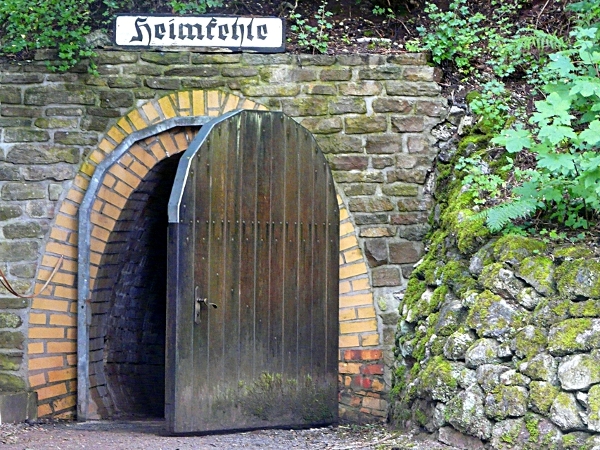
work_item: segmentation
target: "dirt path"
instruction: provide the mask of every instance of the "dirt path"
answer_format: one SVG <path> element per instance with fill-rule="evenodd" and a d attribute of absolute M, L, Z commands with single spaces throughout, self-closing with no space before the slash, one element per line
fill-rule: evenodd
<path fill-rule="evenodd" d="M 431 440 L 419 440 L 408 434 L 403 434 L 390 430 L 383 426 L 345 426 L 299 430 L 262 430 L 240 433 L 203 436 L 165 436 L 164 421 L 94 421 L 83 423 L 68 422 L 30 425 L 25 424 L 7 425 L 0 425 L 0 449 L 5 450 L 48 450 L 52 449 L 69 450 L 89 449 L 98 450 L 176 450 L 193 449 L 197 450 L 214 449 L 309 449 L 348 450 L 361 449 L 392 450 L 448 450 L 453 448 Z"/>

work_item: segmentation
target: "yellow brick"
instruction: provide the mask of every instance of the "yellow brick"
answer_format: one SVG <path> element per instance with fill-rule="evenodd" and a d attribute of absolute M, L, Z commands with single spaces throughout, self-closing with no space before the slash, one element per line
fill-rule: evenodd
<path fill-rule="evenodd" d="M 158 100 L 158 104 L 159 104 L 164 116 L 168 119 L 171 118 L 175 117 L 177 115 L 173 106 L 171 102 L 171 96 L 167 96 Z"/>
<path fill-rule="evenodd" d="M 356 237 L 354 234 L 349 236 L 341 238 L 340 241 L 340 251 L 343 251 L 356 246 L 358 245 L 358 242 Z"/>
<path fill-rule="evenodd" d="M 221 111 L 221 114 L 234 110 L 236 108 L 238 100 L 236 96 L 232 95 L 228 95 L 228 96 L 224 105 Z"/>
<path fill-rule="evenodd" d="M 48 353 L 52 354 L 53 353 L 74 353 L 77 349 L 77 345 L 75 341 L 71 341 L 67 342 L 49 342 L 46 344 Z"/>
<path fill-rule="evenodd" d="M 50 325 L 54 325 L 75 326 L 77 322 L 76 316 L 61 314 L 51 314 L 50 319 Z"/>
<path fill-rule="evenodd" d="M 53 356 L 52 357 L 34 358 L 29 358 L 29 370 L 35 370 L 53 368 L 59 368 L 63 366 L 63 356 Z"/>
<path fill-rule="evenodd" d="M 48 372 L 48 378 L 49 382 L 52 382 L 70 380 L 76 378 L 76 368 L 72 367 L 73 368 L 61 369 L 63 370 L 52 371 Z"/>
<path fill-rule="evenodd" d="M 368 320 L 356 321 L 340 323 L 340 333 L 343 334 L 357 333 L 377 330 L 377 323 L 375 319 Z"/>
<path fill-rule="evenodd" d="M 343 254 L 346 263 L 349 263 L 357 261 L 363 259 L 363 254 L 361 249 L 360 248 L 356 248 L 354 249 L 345 251 Z"/>
<path fill-rule="evenodd" d="M 113 139 L 117 144 L 123 141 L 124 137 L 125 139 L 125 134 L 120 130 L 116 127 L 114 126 L 108 131 L 107 135 Z"/>
<path fill-rule="evenodd" d="M 179 92 L 178 95 L 178 100 L 179 110 L 184 109 L 186 110 L 190 108 L 190 93 L 188 92 Z"/>
<path fill-rule="evenodd" d="M 193 109 L 193 114 L 196 116 L 203 116 L 207 115 L 206 112 L 204 97 L 205 92 L 201 90 L 196 90 L 192 92 Z"/>
<path fill-rule="evenodd" d="M 147 127 L 149 125 L 148 124 L 145 119 L 143 119 L 139 111 L 135 110 L 131 112 L 127 116 L 133 125 L 137 130 L 141 130 Z"/>
<path fill-rule="evenodd" d="M 29 338 L 34 339 L 57 338 L 65 338 L 65 332 L 64 328 L 60 327 L 53 328 L 41 327 L 29 327 Z"/>
<path fill-rule="evenodd" d="M 341 294 L 345 294 L 351 292 L 352 288 L 351 283 L 348 281 L 343 281 L 339 283 L 339 293 Z"/>
<path fill-rule="evenodd" d="M 346 336 L 340 336 L 339 339 L 339 348 L 358 347 L 359 345 L 359 337 L 355 335 L 348 335 Z"/>
<path fill-rule="evenodd" d="M 161 118 L 156 108 L 153 103 L 148 103 L 142 106 L 142 110 L 145 114 L 148 119 L 148 120 L 151 124 Z"/>
<path fill-rule="evenodd" d="M 240 104 L 239 102 L 238 108 L 243 109 L 256 109 L 258 105 L 254 102 L 250 100 L 246 99 L 240 99 Z"/>
<path fill-rule="evenodd" d="M 351 281 L 352 289 L 354 291 L 359 291 L 366 290 L 370 289 L 370 286 L 369 279 L 366 277 Z"/>
<path fill-rule="evenodd" d="M 365 294 L 357 294 L 346 296 L 340 296 L 339 303 L 340 308 L 364 305 L 373 305 L 373 297 L 372 293 L 367 293 Z"/>
<path fill-rule="evenodd" d="M 65 397 L 52 402 L 53 407 L 55 412 L 58 412 L 62 410 L 73 408 L 76 404 L 76 395 L 71 395 L 66 397 Z M 66 413 L 67 417 L 71 417 L 74 412 L 70 411 Z"/>
<path fill-rule="evenodd" d="M 54 291 L 54 295 L 57 297 L 62 298 L 73 300 L 77 300 L 77 290 L 73 288 L 66 287 L 60 286 L 56 286 Z"/>
<path fill-rule="evenodd" d="M 365 308 L 357 308 L 357 315 L 359 319 L 363 319 L 372 318 L 376 317 L 376 315 L 374 307 L 367 307 Z"/>
<path fill-rule="evenodd" d="M 40 354 L 44 352 L 44 348 L 43 343 L 31 343 L 29 344 L 28 345 L 28 354 Z"/>
<path fill-rule="evenodd" d="M 56 385 L 42 388 L 37 390 L 38 400 L 42 400 L 59 396 L 67 393 L 66 386 L 64 383 Z"/>
<path fill-rule="evenodd" d="M 354 228 L 353 224 L 349 221 L 347 221 L 340 224 L 339 235 L 341 236 L 345 236 L 350 234 L 354 234 Z"/>
<path fill-rule="evenodd" d="M 33 299 L 32 308 L 38 310 L 59 311 L 67 311 L 69 306 L 69 302 L 62 300 L 53 300 L 47 299 L 35 298 Z"/>
<path fill-rule="evenodd" d="M 339 370 L 338 368 L 339 373 L 344 374 L 348 373 L 351 374 L 356 374 L 360 373 L 360 369 L 362 365 L 361 363 L 339 363 Z"/>
<path fill-rule="evenodd" d="M 134 131 L 133 129 L 125 117 L 122 117 L 117 123 L 118 126 L 122 129 L 128 134 L 130 134 Z"/>
<path fill-rule="evenodd" d="M 340 223 L 348 218 L 349 218 L 348 210 L 344 207 L 345 208 L 341 208 L 339 212 L 340 218 Z"/>
<path fill-rule="evenodd" d="M 257 108 L 255 109 L 263 111 L 267 111 L 269 109 L 266 106 L 262 105 L 259 104 Z"/>
<path fill-rule="evenodd" d="M 29 317 L 29 323 L 32 324 L 46 324 L 46 314 L 32 313 L 31 313 Z"/>
<path fill-rule="evenodd" d="M 105 138 L 104 137 L 98 145 L 98 149 L 106 154 L 111 153 L 116 147 L 116 145 L 109 140 Z M 101 162 L 104 158 L 105 156 L 96 155 L 93 160 L 97 163 Z"/>
<path fill-rule="evenodd" d="M 361 346 L 365 347 L 368 346 L 378 346 L 380 341 L 379 340 L 379 334 L 367 334 L 361 336 Z"/>
<path fill-rule="evenodd" d="M 215 109 L 220 110 L 220 95 L 219 91 L 216 91 L 212 90 L 207 92 L 207 109 Z M 209 111 L 209 115 L 211 115 L 210 113 Z"/>
<path fill-rule="evenodd" d="M 352 320 L 357 318 L 356 312 L 354 308 L 350 308 L 348 309 L 344 309 L 339 311 L 339 321 L 345 321 Z"/>
<path fill-rule="evenodd" d="M 343 280 L 349 278 L 368 273 L 367 272 L 367 268 L 364 262 L 360 262 L 351 264 L 340 267 L 339 272 L 339 278 Z"/>

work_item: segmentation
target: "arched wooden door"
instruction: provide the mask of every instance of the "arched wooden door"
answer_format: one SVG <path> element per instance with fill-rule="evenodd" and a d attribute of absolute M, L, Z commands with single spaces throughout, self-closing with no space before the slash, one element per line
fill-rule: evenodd
<path fill-rule="evenodd" d="M 334 186 L 326 160 L 308 131 L 280 112 L 237 111 L 223 116 L 205 125 L 182 158 L 169 204 L 169 242 L 167 320 L 166 415 L 169 431 L 177 433 L 326 424 L 337 422 L 339 214 Z"/>

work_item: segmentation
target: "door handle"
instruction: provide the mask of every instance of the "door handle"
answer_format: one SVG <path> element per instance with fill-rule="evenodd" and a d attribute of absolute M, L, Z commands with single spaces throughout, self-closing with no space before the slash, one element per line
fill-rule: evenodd
<path fill-rule="evenodd" d="M 199 287 L 197 285 L 195 288 L 194 317 L 195 315 L 194 320 L 197 325 L 201 322 L 201 318 L 202 304 L 206 305 L 209 310 L 211 306 L 214 309 L 218 308 L 218 305 L 214 303 L 208 301 L 208 299 L 199 297 L 198 292 Z"/>

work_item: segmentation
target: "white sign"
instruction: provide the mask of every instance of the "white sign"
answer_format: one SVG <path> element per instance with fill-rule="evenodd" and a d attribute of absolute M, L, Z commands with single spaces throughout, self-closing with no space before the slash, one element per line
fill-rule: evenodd
<path fill-rule="evenodd" d="M 251 50 L 265 52 L 281 52 L 285 51 L 284 34 L 284 19 L 272 17 L 207 16 L 175 16 L 153 15 L 118 15 L 115 22 L 115 43 L 120 46 L 197 47 L 203 47 L 224 48 L 236 50 Z"/>

